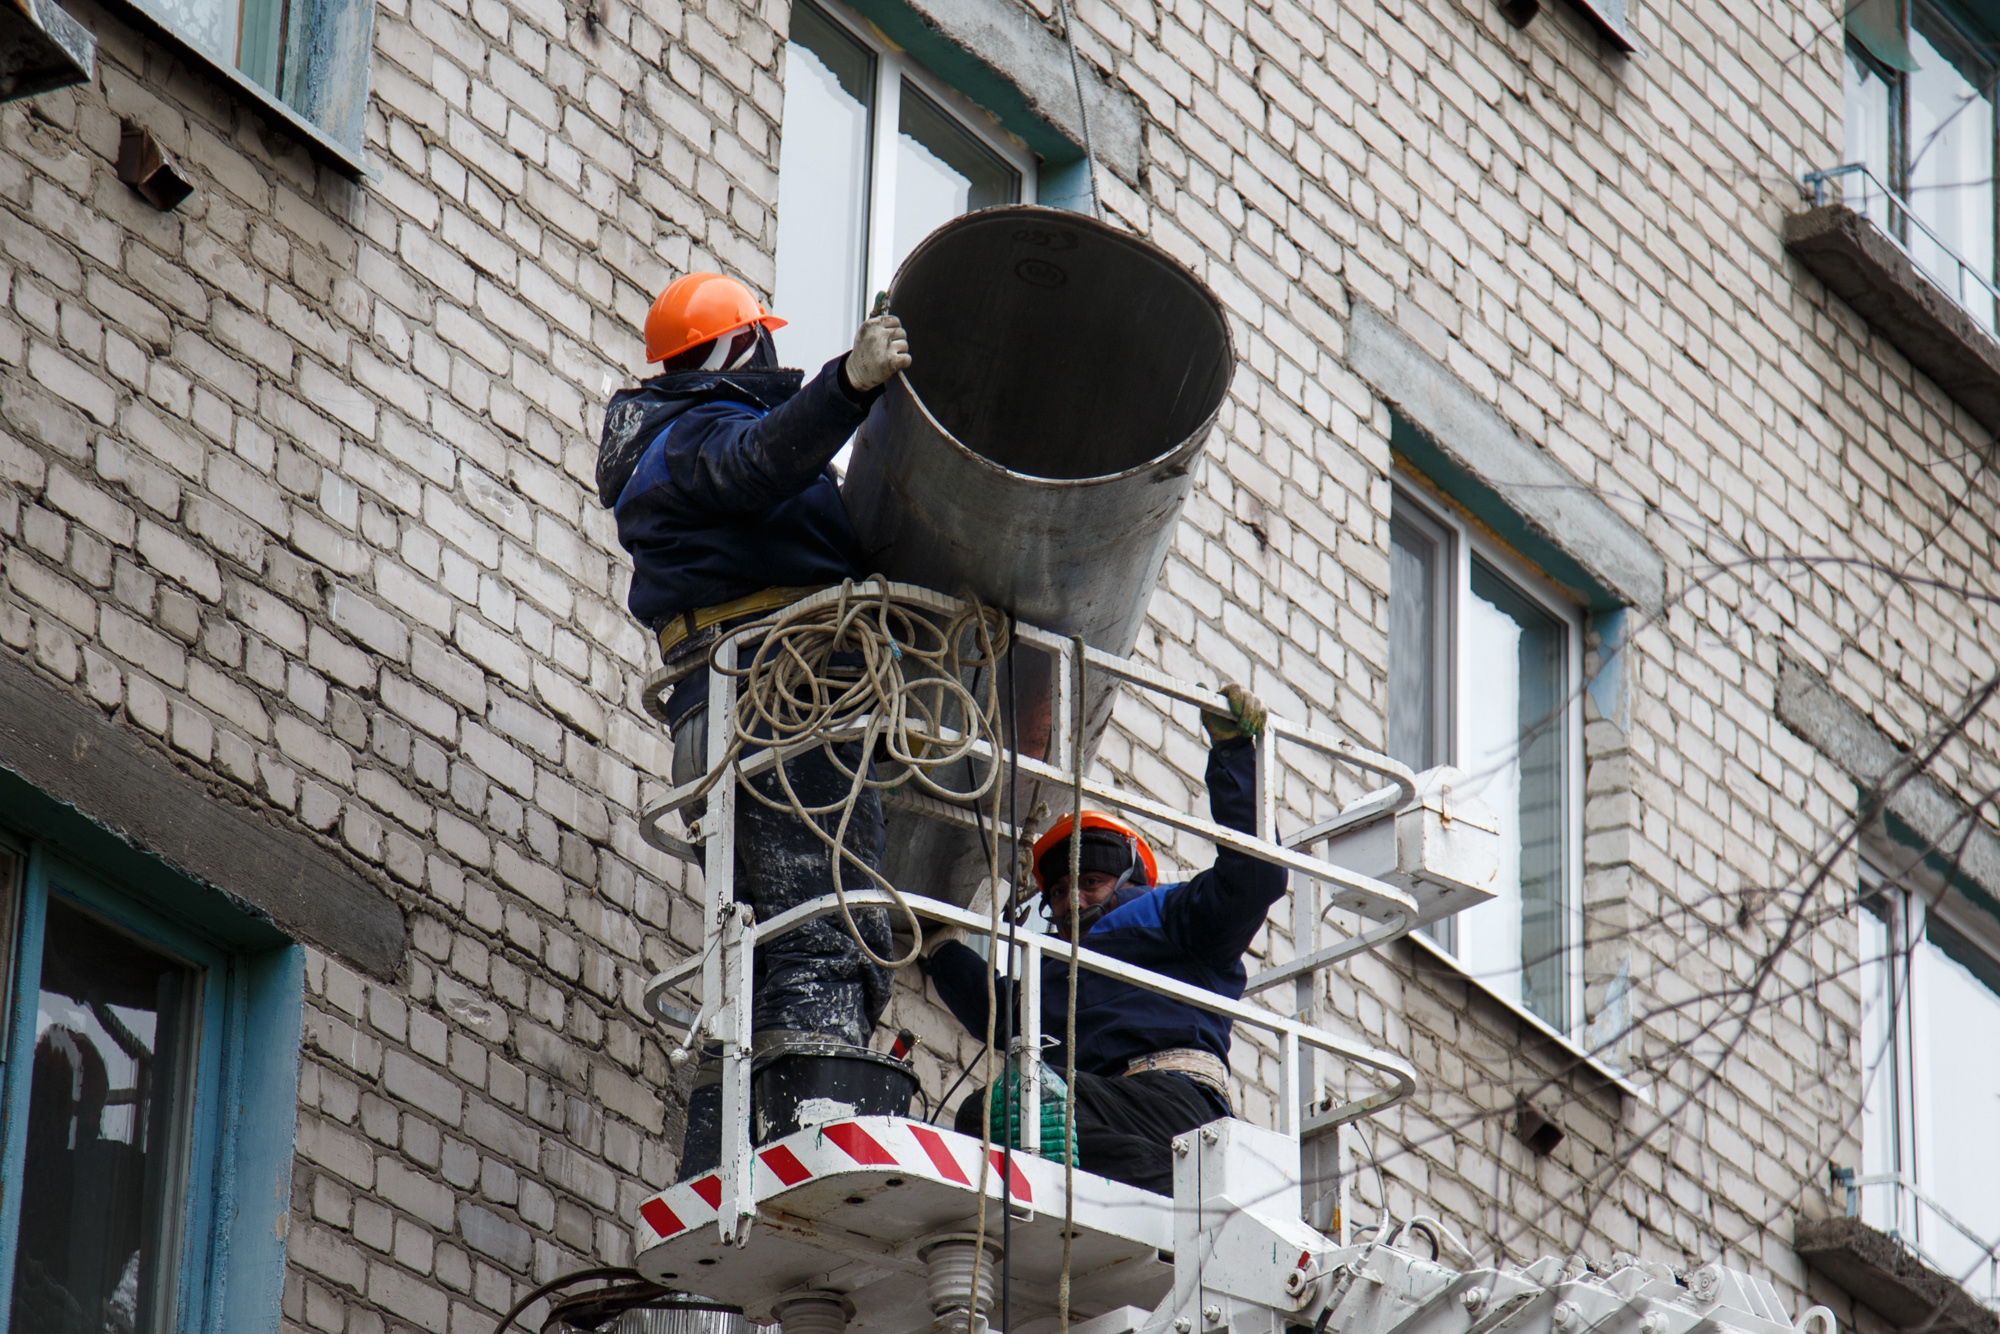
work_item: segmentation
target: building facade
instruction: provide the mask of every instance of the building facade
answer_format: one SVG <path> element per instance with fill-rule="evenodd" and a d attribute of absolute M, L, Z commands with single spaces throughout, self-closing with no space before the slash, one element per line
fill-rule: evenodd
<path fill-rule="evenodd" d="M 636 1202 L 673 1179 L 686 1086 L 639 1002 L 646 978 L 699 944 L 698 879 L 641 839 L 637 817 L 666 774 L 667 743 L 637 703 L 656 651 L 622 606 L 631 570 L 593 488 L 604 399 L 643 371 L 639 327 L 654 292 L 691 268 L 737 273 L 794 321 L 779 343 L 791 365 L 832 357 L 915 241 L 951 215 L 998 202 L 1097 210 L 1186 263 L 1226 306 L 1240 366 L 1155 590 L 1137 655 L 1187 679 L 1243 681 L 1280 712 L 1423 766 L 1453 763 L 1501 818 L 1500 898 L 1322 977 L 1318 1021 L 1413 1060 L 1418 1094 L 1333 1145 L 1345 1223 L 1435 1215 L 1481 1260 L 1630 1254 L 1685 1269 L 1724 1258 L 1868 1331 L 1924 1320 L 1988 1330 L 2000 1165 L 1990 1134 L 2000 1050 L 2000 851 L 1994 811 L 1995 572 L 1994 99 L 1984 10 L 1915 0 L 1754 12 L 1708 0 L 767 0 L 68 1 L 96 45 L 88 78 L 0 105 L 0 853 L 9 900 L 0 1276 L 19 1327 L 483 1331 L 533 1284 L 580 1265 L 630 1263 Z M 1174 804 L 1201 801 L 1199 723 L 1121 698 L 1097 769 Z M 909 974 L 887 1021 L 916 1031 L 926 1096 L 937 1099 L 981 1053 Z M 1281 820 L 1302 826 L 1362 792 L 1352 776 L 1285 770 Z M 1275 1057 L 1237 1037 L 1238 1113 L 1271 1123 Z M 1303 946 L 1281 906 L 1255 952 L 1277 963 Z M 1206 848 L 1162 836 L 1172 869 L 1200 869 Z"/>

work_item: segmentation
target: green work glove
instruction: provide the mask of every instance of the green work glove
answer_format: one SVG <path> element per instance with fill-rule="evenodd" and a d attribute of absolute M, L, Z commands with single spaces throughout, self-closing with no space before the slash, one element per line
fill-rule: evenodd
<path fill-rule="evenodd" d="M 1264 730 L 1269 711 L 1259 698 L 1235 683 L 1227 683 L 1220 689 L 1228 705 L 1227 717 L 1219 711 L 1203 710 L 1202 721 L 1213 745 L 1240 737 L 1259 738 Z"/>
<path fill-rule="evenodd" d="M 1040 1129 L 1040 1156 L 1059 1163 L 1064 1160 L 1065 1111 L 1069 1097 L 1069 1086 L 1054 1069 L 1045 1065 L 1042 1074 L 1039 1111 Z M 1021 1072 L 1010 1062 L 1005 1077 L 996 1083 L 989 1095 L 988 1113 L 994 1141 L 1016 1149 L 1023 1147 L 1020 1126 Z M 1071 1145 L 1068 1160 L 1073 1164 L 1079 1162 L 1075 1150 Z"/>

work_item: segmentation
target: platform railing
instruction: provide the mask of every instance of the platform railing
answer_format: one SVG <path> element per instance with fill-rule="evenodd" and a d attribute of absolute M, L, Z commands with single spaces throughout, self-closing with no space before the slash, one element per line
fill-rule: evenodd
<path fill-rule="evenodd" d="M 718 1227 L 723 1238 L 743 1241 L 753 1212 L 751 1118 L 753 952 L 759 943 L 840 910 L 839 896 L 829 894 L 759 923 L 734 896 L 736 807 L 739 783 L 781 761 L 831 742 L 858 739 L 868 731 L 865 717 L 839 732 L 729 758 L 734 746 L 738 678 L 710 667 L 708 772 L 729 761 L 734 774 L 706 788 L 700 845 L 666 834 L 661 821 L 703 796 L 702 780 L 674 787 L 641 816 L 642 833 L 653 846 L 704 867 L 704 945 L 701 953 L 656 975 L 647 985 L 644 1004 L 655 1019 L 685 1035 L 677 1059 L 684 1063 L 712 1041 L 722 1048 Z M 1402 1059 L 1252 1004 L 1226 997 L 1050 936 L 1013 933 L 1006 967 L 1019 986 L 1024 1152 L 1039 1150 L 1042 1032 L 1039 988 L 1044 957 L 1075 958 L 1075 966 L 1175 999 L 1268 1033 L 1278 1042 L 1281 1064 L 1280 1131 L 1291 1136 L 1377 1113 L 1407 1098 L 1415 1087 L 1414 1070 Z M 1388 788 L 1335 820 L 1345 826 L 1392 817 L 1418 800 L 1415 776 L 1406 765 L 1333 736 L 1273 716 L 1257 744 L 1256 832 L 1248 835 L 1111 784 L 1083 779 L 1084 799 L 1206 839 L 1329 886 L 1332 903 L 1381 925 L 1316 952 L 1284 970 L 1284 978 L 1298 978 L 1406 932 L 1419 916 L 1418 903 L 1403 890 L 1292 847 L 1318 842 L 1335 821 L 1282 841 L 1276 833 L 1280 745 L 1298 745 L 1358 771 L 1388 780 Z M 1016 643 L 1053 655 L 1051 737 L 1046 761 L 976 741 L 970 754 L 1067 791 L 1076 782 L 1074 727 L 1090 677 L 1105 677 L 1210 711 L 1220 708 L 1218 693 L 1135 663 L 1016 622 Z M 1381 1077 L 1384 1088 L 1312 1116 L 1308 1127 L 1305 1056 L 1317 1051 Z M 904 901 L 920 918 L 986 934 L 991 918 L 939 901 L 905 893 Z M 949 618 L 965 607 L 959 600 L 914 586 L 891 584 L 895 598 Z M 750 625 L 716 644 L 710 661 L 729 661 L 762 630 Z M 849 907 L 892 905 L 883 891 L 854 889 L 845 895 Z M 700 1009 L 690 1013 L 669 998 L 701 976 Z M 942 815 L 974 822 L 974 811 L 931 799 Z M 660 716 L 658 676 L 648 684 L 648 710 Z M 841 596 L 830 589 L 800 603 L 801 611 Z"/>

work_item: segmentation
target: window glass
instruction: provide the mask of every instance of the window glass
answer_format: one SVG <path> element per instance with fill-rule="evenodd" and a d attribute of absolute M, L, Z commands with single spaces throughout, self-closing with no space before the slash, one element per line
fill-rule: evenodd
<path fill-rule="evenodd" d="M 1939 241 L 1991 278 L 1994 254 L 1994 69 L 1936 9 L 1919 3 L 1912 6 L 1910 46 L 1917 69 L 1909 77 L 1909 132 L 1908 193 L 1913 214 L 1935 232 Z M 1991 329 L 1995 320 L 1992 300 L 1937 243 L 1914 227 L 1907 240 L 1918 263 L 1975 317 Z"/>
<path fill-rule="evenodd" d="M 1481 559 L 1474 557 L 1460 635 L 1466 662 L 1460 767 L 1469 773 L 1469 786 L 1494 808 L 1503 831 L 1498 899 L 1459 915 L 1457 955 L 1476 974 L 1555 1028 L 1566 1029 L 1568 1012 L 1567 801 L 1567 626 Z"/>
<path fill-rule="evenodd" d="M 72 1331 L 151 1331 L 172 1328 L 173 1300 L 172 1227 L 183 1191 L 183 1054 L 189 1048 L 194 971 L 50 896 L 47 908 L 28 1106 L 19 1244 L 15 1259 L 10 1327 L 19 1334 L 68 1334 Z"/>
<path fill-rule="evenodd" d="M 1444 761 L 1440 723 L 1441 688 L 1437 668 L 1444 647 L 1438 643 L 1442 595 L 1441 578 L 1447 556 L 1444 541 L 1403 513 L 1392 518 L 1389 620 L 1389 755 L 1420 772 Z"/>
<path fill-rule="evenodd" d="M 901 86 L 893 239 L 894 264 L 898 266 L 916 244 L 943 222 L 971 210 L 1020 201 L 1021 175 L 906 79 Z"/>
<path fill-rule="evenodd" d="M 773 308 L 790 322 L 775 335 L 782 364 L 813 370 L 846 350 L 864 312 L 869 170 L 876 64 L 873 53 L 808 4 L 793 7 L 791 39 L 787 49 L 786 107 L 780 154 L 776 289 Z"/>
<path fill-rule="evenodd" d="M 1842 179 L 1846 204 L 1874 221 L 1885 230 L 1902 227 L 1901 219 L 1890 217 L 1883 192 L 1895 188 L 1891 154 L 1894 98 L 1892 76 L 1852 40 L 1845 49 L 1843 72 L 1845 151 L 1842 162 L 1863 164 L 1873 178 L 1873 183 L 1855 174 Z"/>
<path fill-rule="evenodd" d="M 2000 995 L 1995 992 L 1995 961 L 1933 916 L 1911 956 L 1921 1003 L 1912 1029 L 1918 1050 L 1920 1086 L 1926 1094 L 1918 1110 L 1917 1145 L 1922 1188 L 1938 1208 L 1981 1238 L 2000 1236 L 2000 1137 L 1993 1132 L 2000 1123 Z M 1922 1244 L 1948 1274 L 1967 1274 L 1984 1265 L 1983 1247 L 1931 1210 L 1922 1221 Z M 1983 977 L 1967 964 L 1982 965 Z"/>

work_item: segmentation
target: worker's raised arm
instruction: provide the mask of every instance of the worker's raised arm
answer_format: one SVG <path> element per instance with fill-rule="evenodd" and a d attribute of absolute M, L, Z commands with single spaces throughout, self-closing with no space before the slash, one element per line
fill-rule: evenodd
<path fill-rule="evenodd" d="M 893 314 L 868 319 L 857 333 L 853 350 L 827 363 L 798 393 L 767 412 L 737 401 L 707 402 L 679 414 L 649 443 L 616 505 L 623 518 L 629 510 L 658 509 L 665 517 L 711 521 L 750 517 L 800 493 L 815 480 L 864 420 L 889 377 L 910 363 L 903 327 Z"/>
<path fill-rule="evenodd" d="M 1284 897 L 1289 873 L 1283 868 L 1227 848 L 1218 848 L 1213 868 L 1164 893 L 1160 908 L 1163 929 L 1187 954 L 1226 966 L 1238 960 L 1251 944 L 1271 905 Z M 1262 730 L 1263 706 L 1251 695 L 1231 686 L 1231 702 L 1237 725 L 1209 723 L 1212 742 L 1206 773 L 1212 819 L 1224 826 L 1247 834 L 1256 831 L 1256 753 L 1253 736 Z"/>

